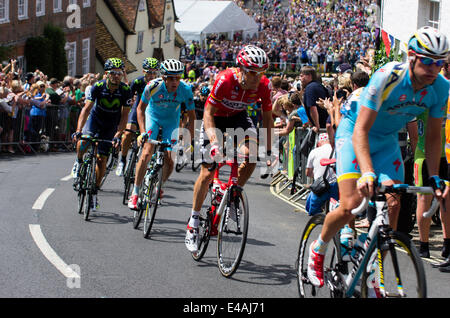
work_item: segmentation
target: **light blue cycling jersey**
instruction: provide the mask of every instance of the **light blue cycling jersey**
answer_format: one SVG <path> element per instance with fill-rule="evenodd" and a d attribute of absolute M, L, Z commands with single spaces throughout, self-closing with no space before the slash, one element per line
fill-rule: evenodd
<path fill-rule="evenodd" d="M 413 91 L 408 63 L 391 62 L 382 67 L 373 75 L 361 94 L 360 98 L 350 105 L 350 108 L 341 121 L 339 125 L 338 131 L 352 133 L 356 119 L 361 107 L 364 106 L 378 112 L 376 120 L 370 130 L 369 135 L 382 136 L 395 134 L 418 115 L 428 109 L 431 117 L 438 118 L 444 117 L 449 93 L 449 83 L 440 73 L 434 83 L 416 92 Z"/>
<path fill-rule="evenodd" d="M 337 161 L 336 170 L 339 181 L 349 178 L 359 178 L 360 171 L 352 143 L 352 136 L 356 119 L 361 107 L 366 107 L 377 112 L 377 116 L 369 132 L 370 154 L 375 172 L 381 182 L 392 180 L 404 181 L 404 166 L 398 142 L 398 132 L 411 120 L 428 109 L 430 117 L 439 118 L 444 117 L 449 93 L 449 83 L 442 75 L 438 75 L 434 83 L 416 92 L 413 91 L 408 64 L 403 64 L 396 62 L 392 62 L 385 65 L 374 74 L 365 88 L 361 91 L 355 91 L 349 100 L 341 109 L 343 117 L 338 126 L 335 140 Z"/>
<path fill-rule="evenodd" d="M 162 124 L 167 123 L 174 123 L 179 121 L 180 117 L 180 109 L 181 103 L 185 103 L 186 106 L 186 110 L 194 110 L 195 108 L 192 90 L 190 86 L 182 81 L 180 83 L 176 92 L 170 94 L 167 90 L 163 78 L 157 78 L 147 84 L 142 95 L 141 100 L 148 105 L 146 109 L 146 116 L 148 115 Z"/>

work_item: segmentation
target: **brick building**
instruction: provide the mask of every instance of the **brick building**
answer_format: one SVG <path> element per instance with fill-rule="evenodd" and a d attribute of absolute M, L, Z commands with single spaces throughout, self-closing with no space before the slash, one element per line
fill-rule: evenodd
<path fill-rule="evenodd" d="M 95 67 L 95 46 L 96 24 L 96 0 L 0 0 L 0 46 L 12 46 L 12 55 L 17 58 L 21 67 L 25 67 L 24 52 L 25 45 L 27 38 L 42 35 L 44 26 L 49 23 L 62 28 L 66 36 L 66 50 L 68 62 L 68 74 L 74 76 L 81 75 L 88 72 L 93 72 Z"/>

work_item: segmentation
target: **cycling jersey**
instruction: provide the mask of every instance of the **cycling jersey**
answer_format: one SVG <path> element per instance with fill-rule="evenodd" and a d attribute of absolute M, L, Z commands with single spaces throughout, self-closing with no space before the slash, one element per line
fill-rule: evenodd
<path fill-rule="evenodd" d="M 439 74 L 434 83 L 416 92 L 413 92 L 408 63 L 403 64 L 396 62 L 392 62 L 385 65 L 374 74 L 355 102 L 346 105 L 347 109 L 338 127 L 336 134 L 337 172 L 339 181 L 348 178 L 357 178 L 361 175 L 352 144 L 352 135 L 357 116 L 362 106 L 378 112 L 377 116 L 369 132 L 370 154 L 375 172 L 379 177 L 379 181 L 396 180 L 403 182 L 404 176 L 404 166 L 398 143 L 398 131 L 410 121 L 426 110 L 430 111 L 429 116 L 435 118 L 443 118 L 449 92 L 449 83 Z"/>
<path fill-rule="evenodd" d="M 450 98 L 448 101 L 447 111 L 447 115 L 445 123 L 445 137 L 446 135 L 445 151 L 446 155 L 447 163 L 450 164 Z"/>
<path fill-rule="evenodd" d="M 121 81 L 118 88 L 111 92 L 105 79 L 94 84 L 91 89 L 91 93 L 87 99 L 95 103 L 90 115 L 97 118 L 101 124 L 112 127 L 117 126 L 120 120 L 122 111 L 122 107 L 130 107 L 132 97 L 130 87 Z"/>
<path fill-rule="evenodd" d="M 178 129 L 181 112 L 181 103 L 185 103 L 187 111 L 195 109 L 192 90 L 189 85 L 181 81 L 176 92 L 170 94 L 167 90 L 163 78 L 158 78 L 148 83 L 143 92 L 141 99 L 144 103 L 148 105 L 146 109 L 146 130 L 149 135 L 150 139 L 156 140 L 160 126 L 163 128 L 162 137 L 164 141 L 174 143 L 178 138 L 178 136 L 171 136 L 177 127 Z"/>
<path fill-rule="evenodd" d="M 89 100 L 95 103 L 83 128 L 82 134 L 91 136 L 98 135 L 99 139 L 112 140 L 116 132 L 122 113 L 122 107 L 129 107 L 131 103 L 131 91 L 128 85 L 121 82 L 118 88 L 112 92 L 108 87 L 106 80 L 102 80 L 92 86 L 88 99 Z M 103 142 L 99 144 L 98 149 L 99 154 L 104 155 L 108 155 L 112 144 Z"/>
<path fill-rule="evenodd" d="M 206 105 L 209 103 L 217 108 L 217 110 L 214 116 L 221 117 L 227 117 L 235 115 L 240 112 L 246 111 L 249 106 L 257 102 L 260 98 L 262 102 L 262 111 L 268 111 L 272 110 L 272 105 L 270 95 L 271 89 L 271 85 L 269 80 L 266 76 L 262 76 L 259 86 L 256 90 L 244 90 L 238 80 L 238 68 L 228 68 L 218 74 L 212 90 L 208 98 Z"/>
<path fill-rule="evenodd" d="M 146 85 L 145 76 L 141 76 L 134 80 L 130 87 L 132 96 L 136 96 L 136 99 L 134 104 L 132 108 L 129 113 L 128 119 L 128 123 L 136 125 L 138 125 L 137 118 L 137 106 L 138 106 L 141 99 L 141 96 L 144 90 Z"/>

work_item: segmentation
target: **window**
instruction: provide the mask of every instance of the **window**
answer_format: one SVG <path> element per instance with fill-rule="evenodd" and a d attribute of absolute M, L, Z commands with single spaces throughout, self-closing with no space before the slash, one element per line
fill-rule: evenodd
<path fill-rule="evenodd" d="M 53 0 L 53 12 L 56 13 L 58 12 L 62 12 L 62 0 Z"/>
<path fill-rule="evenodd" d="M 77 0 L 69 0 L 69 5 L 75 4 L 76 6 L 77 4 Z"/>
<path fill-rule="evenodd" d="M 28 0 L 18 0 L 18 16 L 19 20 L 28 19 Z"/>
<path fill-rule="evenodd" d="M 144 33 L 143 31 L 139 31 L 138 34 L 137 48 L 136 53 L 139 53 L 143 51 L 143 43 Z"/>
<path fill-rule="evenodd" d="M 90 69 L 90 38 L 85 38 L 87 39 L 83 39 L 82 44 L 82 73 L 85 74 L 89 73 Z"/>
<path fill-rule="evenodd" d="M 66 52 L 67 52 L 67 56 L 68 74 L 70 76 L 75 76 L 76 74 L 76 42 L 68 42 L 67 44 L 68 48 Z"/>
<path fill-rule="evenodd" d="M 22 74 L 25 74 L 26 72 L 26 61 L 24 56 L 18 56 L 17 59 L 17 65 L 18 69 L 21 69 L 22 70 Z"/>
<path fill-rule="evenodd" d="M 166 32 L 165 37 L 165 42 L 170 42 L 171 38 L 170 39 L 171 25 L 170 23 L 168 24 L 167 24 L 165 28 Z"/>
<path fill-rule="evenodd" d="M 91 1 L 89 0 L 83 0 L 83 8 L 90 7 L 91 5 Z"/>
<path fill-rule="evenodd" d="M 6 23 L 10 22 L 9 19 L 9 0 L 0 0 L 0 23 Z"/>
<path fill-rule="evenodd" d="M 37 17 L 46 15 L 45 14 L 45 0 L 36 0 L 36 15 Z"/>
<path fill-rule="evenodd" d="M 156 42 L 155 29 L 152 29 L 152 38 L 151 43 L 155 43 Z"/>
<path fill-rule="evenodd" d="M 429 12 L 429 16 L 428 25 L 437 29 L 439 29 L 440 11 L 440 1 L 438 0 L 430 0 Z"/>
<path fill-rule="evenodd" d="M 138 10 L 141 11 L 145 11 L 146 7 L 145 9 L 145 0 L 140 0 Z"/>

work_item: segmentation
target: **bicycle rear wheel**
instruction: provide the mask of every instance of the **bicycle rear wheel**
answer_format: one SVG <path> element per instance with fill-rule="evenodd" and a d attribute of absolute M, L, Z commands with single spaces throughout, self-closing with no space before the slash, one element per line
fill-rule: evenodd
<path fill-rule="evenodd" d="M 92 207 L 91 205 L 93 201 L 93 187 L 95 187 L 95 166 L 93 165 L 94 159 L 92 163 L 92 160 L 91 162 L 87 164 L 86 173 L 86 193 L 84 203 L 83 213 L 84 219 L 86 222 L 89 218 L 90 211 Z"/>
<path fill-rule="evenodd" d="M 147 202 L 145 211 L 144 216 L 144 225 L 143 234 L 144 238 L 148 238 L 153 224 L 157 209 L 158 205 L 158 201 L 160 196 L 162 184 L 162 178 L 163 170 L 160 166 L 157 170 L 156 174 L 154 174 L 151 180 L 148 190 Z"/>
<path fill-rule="evenodd" d="M 233 187 L 228 197 L 227 207 L 222 216 L 219 226 L 219 231 L 217 241 L 217 254 L 218 266 L 221 274 L 225 277 L 231 277 L 238 268 L 245 248 L 247 238 L 249 214 L 249 210 L 247 198 L 243 189 L 238 187 Z"/>
<path fill-rule="evenodd" d="M 325 260 L 329 260 L 328 266 L 324 265 L 324 286 L 320 288 L 313 285 L 307 274 L 309 251 L 311 243 L 318 238 L 321 232 L 325 218 L 325 214 L 315 214 L 307 223 L 302 234 L 299 247 L 295 266 L 296 271 L 298 291 L 301 298 L 311 297 L 326 298 L 339 298 L 344 297 L 344 279 L 339 269 L 346 270 L 338 265 L 341 259 L 338 256 L 340 252 L 340 246 L 333 241 L 328 244 L 333 246 L 329 246 L 325 255 Z"/>
<path fill-rule="evenodd" d="M 78 199 L 78 214 L 82 214 L 83 212 L 83 208 L 84 202 L 86 195 L 86 176 L 86 166 L 82 163 L 80 168 L 78 184 L 78 195 L 77 193 Z"/>
<path fill-rule="evenodd" d="M 123 204 L 127 206 L 131 188 L 134 184 L 136 159 L 137 155 L 135 150 L 133 149 L 124 175 L 124 185 Z"/>
<path fill-rule="evenodd" d="M 385 242 L 379 241 L 368 253 L 372 256 L 369 263 L 363 273 L 361 288 L 361 296 L 365 298 L 425 298 L 427 294 L 425 273 L 422 261 L 416 249 L 409 239 L 402 233 L 391 231 L 388 238 Z"/>

